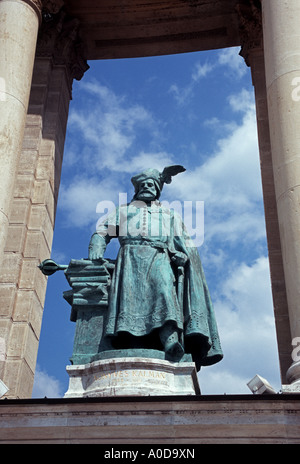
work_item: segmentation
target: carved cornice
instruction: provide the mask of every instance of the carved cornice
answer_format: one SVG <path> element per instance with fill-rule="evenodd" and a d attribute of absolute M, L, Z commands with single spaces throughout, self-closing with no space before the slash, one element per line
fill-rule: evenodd
<path fill-rule="evenodd" d="M 242 47 L 241 48 L 240 54 L 244 59 L 248 67 L 251 65 L 250 60 L 251 53 L 255 50 L 263 48 L 263 39 L 262 16 L 261 0 L 245 0 L 238 3 L 236 9 L 238 14 L 239 22 L 239 29 Z"/>
<path fill-rule="evenodd" d="M 73 79 L 80 80 L 89 67 L 85 58 L 84 45 L 80 38 L 80 21 L 75 18 L 69 17 L 63 9 L 59 9 L 57 14 L 51 13 L 48 9 L 48 15 L 44 14 L 44 20 L 39 32 L 37 47 L 37 57 L 51 57 L 55 65 L 64 65 L 68 70 L 71 82 Z M 57 2 L 47 2 L 52 4 Z"/>

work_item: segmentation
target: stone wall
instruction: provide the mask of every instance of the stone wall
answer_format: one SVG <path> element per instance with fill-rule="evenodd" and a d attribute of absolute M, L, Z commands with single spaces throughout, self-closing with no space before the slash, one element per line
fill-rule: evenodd
<path fill-rule="evenodd" d="M 21 400 L 8 400 L 0 401 L 0 443 L 55 444 L 105 444 L 107 449 L 112 450 L 110 445 L 121 444 L 172 444 L 182 448 L 188 444 L 191 450 L 193 444 L 277 444 L 300 443 L 300 395 L 288 394 L 284 395 L 276 394 L 274 395 L 204 396 L 196 397 L 138 397 L 63 399 Z"/>

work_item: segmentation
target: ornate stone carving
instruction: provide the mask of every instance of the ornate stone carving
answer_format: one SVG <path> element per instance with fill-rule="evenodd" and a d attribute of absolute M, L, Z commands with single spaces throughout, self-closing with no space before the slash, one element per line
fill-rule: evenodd
<path fill-rule="evenodd" d="M 84 45 L 80 38 L 80 21 L 75 18 L 69 17 L 63 9 L 56 14 L 51 13 L 51 11 L 57 11 L 59 4 L 57 3 L 57 9 L 47 10 L 43 10 L 43 23 L 40 29 L 37 46 L 37 56 L 42 57 L 51 57 L 55 65 L 64 65 L 68 69 L 71 82 L 74 78 L 80 80 L 89 67 L 85 58 L 84 49 Z M 54 6 L 55 2 L 46 2 L 49 7 Z"/>
<path fill-rule="evenodd" d="M 64 5 L 64 0 L 23 0 L 25 4 L 26 3 L 32 7 L 36 12 L 40 20 L 41 23 L 44 18 L 49 19 L 53 17 L 52 16 L 56 14 L 61 10 Z"/>
<path fill-rule="evenodd" d="M 245 0 L 238 3 L 236 7 L 239 19 L 239 27 L 242 46 L 241 49 L 240 54 L 244 59 L 247 65 L 250 66 L 250 52 L 256 49 L 262 49 L 263 45 L 262 13 L 261 4 L 261 0 Z"/>
<path fill-rule="evenodd" d="M 41 0 L 43 1 L 37 0 L 40 1 L 43 5 L 43 10 L 44 10 L 51 14 L 56 14 L 61 10 L 64 5 L 64 0 Z"/>

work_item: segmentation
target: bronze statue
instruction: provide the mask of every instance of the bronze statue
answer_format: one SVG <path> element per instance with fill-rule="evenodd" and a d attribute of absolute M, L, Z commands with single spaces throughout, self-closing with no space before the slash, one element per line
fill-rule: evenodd
<path fill-rule="evenodd" d="M 186 170 L 181 166 L 171 166 L 164 169 L 162 173 L 155 169 L 146 170 L 131 179 L 135 189 L 134 197 L 130 203 L 120 206 L 101 223 L 92 237 L 89 246 L 89 260 L 105 263 L 103 256 L 109 241 L 117 236 L 120 244 L 120 248 L 116 262 L 109 293 L 108 309 L 104 329 L 104 338 L 108 341 L 112 349 L 127 349 L 131 350 L 146 349 L 164 351 L 167 360 L 179 361 L 184 354 L 191 354 L 198 370 L 203 365 L 210 365 L 220 361 L 223 357 L 213 308 L 198 252 L 187 233 L 179 215 L 173 211 L 162 206 L 159 200 L 163 185 L 172 181 L 172 177 Z"/>

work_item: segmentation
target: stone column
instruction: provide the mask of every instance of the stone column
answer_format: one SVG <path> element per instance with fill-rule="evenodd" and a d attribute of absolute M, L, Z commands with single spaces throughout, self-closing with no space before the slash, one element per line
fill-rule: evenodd
<path fill-rule="evenodd" d="M 79 37 L 79 22 L 73 18 L 67 17 L 63 11 L 49 14 L 41 26 L 39 33 L 28 110 L 21 153 L 16 169 L 16 177 L 13 195 L 13 205 L 9 217 L 9 231 L 5 246 L 3 268 L 0 277 L 0 377 L 9 388 L 6 398 L 24 398 L 31 397 L 40 333 L 47 280 L 37 267 L 42 260 L 50 257 L 64 146 L 70 100 L 72 96 L 72 79 L 80 79 L 88 68 Z"/>
<path fill-rule="evenodd" d="M 16 169 L 22 145 L 24 129 L 29 97 L 39 24 L 41 17 L 41 0 L 0 0 L 0 77 L 1 81 L 0 92 L 0 171 L 1 175 L 0 190 L 0 268 L 2 263 L 3 254 L 8 227 L 8 220 L 12 199 Z"/>
<path fill-rule="evenodd" d="M 286 383 L 286 372 L 290 364 L 291 357 L 290 340 L 291 340 L 288 309 L 279 228 L 275 190 L 273 168 L 266 86 L 264 51 L 263 43 L 262 14 L 260 5 L 256 2 L 251 2 L 239 4 L 238 9 L 240 25 L 240 32 L 242 47 L 240 54 L 251 69 L 252 81 L 255 93 L 256 111 L 260 160 L 265 217 L 272 290 L 280 367 L 282 382 Z"/>
<path fill-rule="evenodd" d="M 300 82 L 300 0 L 262 0 L 264 47 L 269 120 L 271 144 L 277 208 L 285 278 L 287 294 L 290 328 L 292 341 L 300 336 L 300 128 L 300 104 L 295 85 Z M 300 381 L 300 362 L 296 359 L 287 373 L 287 379 L 289 383 Z M 292 345 L 290 347 L 292 353 Z"/>

